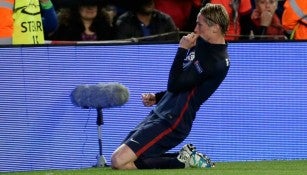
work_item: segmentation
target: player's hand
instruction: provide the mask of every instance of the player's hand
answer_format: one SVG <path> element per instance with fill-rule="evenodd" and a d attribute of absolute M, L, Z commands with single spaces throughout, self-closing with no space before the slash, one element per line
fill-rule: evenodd
<path fill-rule="evenodd" d="M 191 33 L 187 35 L 182 37 L 179 43 L 179 47 L 186 49 L 189 49 L 195 46 L 196 45 L 196 41 L 199 35 L 194 33 Z"/>
<path fill-rule="evenodd" d="M 155 103 L 156 105 L 156 101 L 155 94 L 153 93 L 145 93 L 141 94 L 142 103 L 145 104 L 143 105 L 149 107 L 154 105 Z"/>

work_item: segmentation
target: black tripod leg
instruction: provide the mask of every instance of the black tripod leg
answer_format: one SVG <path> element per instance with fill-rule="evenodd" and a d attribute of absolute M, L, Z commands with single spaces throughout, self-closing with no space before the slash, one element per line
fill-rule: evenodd
<path fill-rule="evenodd" d="M 99 155 L 97 157 L 97 162 L 96 167 L 102 167 L 107 166 L 105 157 L 103 156 L 102 147 L 102 125 L 104 124 L 103 119 L 103 117 L 102 108 L 97 108 L 97 121 L 96 121 L 98 132 L 98 137 L 99 151 Z"/>

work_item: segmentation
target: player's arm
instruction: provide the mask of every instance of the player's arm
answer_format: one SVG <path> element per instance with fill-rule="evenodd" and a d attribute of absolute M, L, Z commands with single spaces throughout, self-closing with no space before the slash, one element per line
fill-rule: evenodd
<path fill-rule="evenodd" d="M 197 61 L 201 57 L 203 57 L 203 51 L 198 51 L 200 52 L 195 59 L 196 61 L 193 61 L 190 65 L 185 68 L 183 68 L 183 62 L 185 58 L 186 52 L 184 52 L 186 48 L 193 47 L 196 45 L 196 42 L 197 36 L 193 36 L 196 37 L 196 38 L 190 38 L 184 39 L 184 36 L 181 41 L 181 42 L 185 43 L 186 42 L 191 44 L 185 47 L 184 43 L 182 48 L 181 46 L 178 50 L 173 63 L 169 74 L 168 85 L 168 91 L 176 93 L 186 91 L 200 84 L 204 78 L 205 73 L 204 71 L 204 67 L 203 63 Z M 198 46 L 196 46 L 195 49 L 198 49 Z"/>

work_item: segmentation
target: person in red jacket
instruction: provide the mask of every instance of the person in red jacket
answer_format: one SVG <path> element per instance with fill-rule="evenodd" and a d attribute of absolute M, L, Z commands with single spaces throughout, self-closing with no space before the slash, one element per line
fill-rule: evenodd
<path fill-rule="evenodd" d="M 278 2 L 278 0 L 256 0 L 256 7 L 253 11 L 252 15 L 251 16 L 251 30 L 253 35 L 253 39 L 279 39 L 281 40 L 286 39 L 285 32 L 284 28 L 282 26 L 281 21 L 276 13 Z"/>
<path fill-rule="evenodd" d="M 282 18 L 282 24 L 285 29 L 290 31 L 291 35 L 290 34 L 290 39 L 302 40 L 306 40 L 307 38 L 307 4 L 306 0 L 286 0 L 285 4 L 284 5 L 284 10 Z"/>
<path fill-rule="evenodd" d="M 154 0 L 156 9 L 161 11 L 171 16 L 177 28 L 182 31 L 193 31 L 195 24 L 195 19 L 199 10 L 201 7 L 201 0 Z"/>

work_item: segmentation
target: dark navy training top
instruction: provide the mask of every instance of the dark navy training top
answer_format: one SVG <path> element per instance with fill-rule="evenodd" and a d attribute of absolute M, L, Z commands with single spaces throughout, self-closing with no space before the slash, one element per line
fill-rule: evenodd
<path fill-rule="evenodd" d="M 211 44 L 199 37 L 196 46 L 188 50 L 182 48 L 178 48 L 175 58 L 170 71 L 167 87 L 167 90 L 163 96 L 159 101 L 153 111 L 155 113 L 161 118 L 167 120 L 172 125 L 172 129 L 175 129 L 181 132 L 189 132 L 191 128 L 197 112 L 202 104 L 214 93 L 225 78 L 229 69 L 229 57 L 227 51 L 227 44 Z"/>

